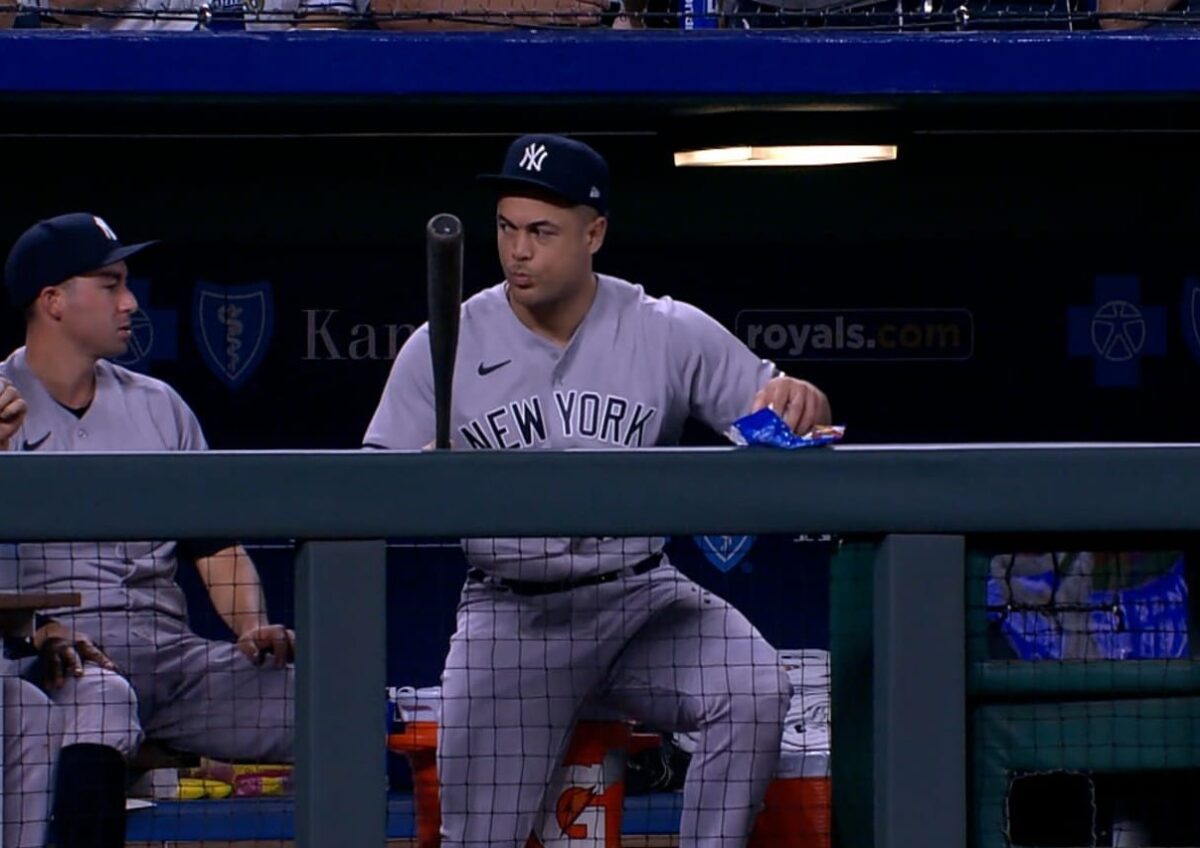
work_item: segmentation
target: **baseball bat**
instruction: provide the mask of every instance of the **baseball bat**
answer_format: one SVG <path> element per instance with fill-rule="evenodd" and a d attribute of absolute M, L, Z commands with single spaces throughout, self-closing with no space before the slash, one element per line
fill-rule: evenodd
<path fill-rule="evenodd" d="M 433 217 L 426 226 L 428 319 L 435 401 L 436 438 L 435 447 L 439 449 L 450 449 L 450 419 L 452 386 L 459 330 L 462 293 L 463 255 L 463 229 L 461 221 L 453 214 L 443 213 Z"/>

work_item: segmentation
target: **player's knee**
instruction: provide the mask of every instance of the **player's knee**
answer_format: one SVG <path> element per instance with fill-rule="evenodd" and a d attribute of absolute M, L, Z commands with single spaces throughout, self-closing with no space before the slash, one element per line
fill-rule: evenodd
<path fill-rule="evenodd" d="M 737 727 L 755 727 L 761 729 L 777 727 L 781 734 L 791 701 L 791 684 L 784 669 L 771 665 L 757 666 L 739 680 L 739 684 L 719 691 L 709 690 L 700 703 L 701 710 L 698 725 L 728 722 Z"/>
<path fill-rule="evenodd" d="M 270 762 L 289 763 L 294 761 L 294 729 L 289 726 L 278 730 L 272 737 L 264 753 L 264 757 Z"/>
<path fill-rule="evenodd" d="M 790 681 L 783 668 L 775 666 L 765 665 L 756 668 L 753 674 L 753 685 L 749 698 L 734 700 L 740 707 L 738 718 L 750 721 L 761 727 L 777 725 L 781 733 L 790 705 L 792 691 Z"/>
<path fill-rule="evenodd" d="M 294 761 L 295 733 L 295 700 L 289 688 L 285 698 L 272 698 L 259 702 L 258 726 L 252 729 L 248 737 L 243 737 L 238 744 L 241 750 L 236 756 L 243 757 L 247 756 L 275 763 L 289 763 Z"/>
<path fill-rule="evenodd" d="M 97 701 L 107 707 L 114 713 L 136 714 L 138 707 L 137 695 L 131 683 L 124 677 L 118 673 L 108 670 L 89 667 L 83 679 L 89 683 L 94 693 L 92 703 Z"/>
<path fill-rule="evenodd" d="M 135 691 L 127 679 L 113 672 L 101 670 L 102 684 L 102 702 L 105 708 L 102 723 L 103 743 L 115 748 L 127 757 L 132 755 L 144 739 L 138 713 L 138 701 Z"/>
<path fill-rule="evenodd" d="M 136 694 L 131 684 L 119 674 L 88 665 L 83 676 L 75 681 L 75 696 L 72 703 L 65 705 L 73 715 L 73 721 L 68 721 L 67 733 L 71 738 L 64 743 L 93 743 L 113 748 L 128 757 L 140 746 L 143 734 L 138 715 L 138 703 Z"/>

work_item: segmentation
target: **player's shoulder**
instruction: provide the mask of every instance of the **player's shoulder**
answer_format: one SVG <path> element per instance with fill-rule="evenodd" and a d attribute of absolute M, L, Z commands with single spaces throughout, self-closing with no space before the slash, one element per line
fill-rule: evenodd
<path fill-rule="evenodd" d="M 464 321 L 487 321 L 509 309 L 506 292 L 506 282 L 500 282 L 476 293 L 463 302 L 461 312 Z"/>
<path fill-rule="evenodd" d="M 648 326 L 659 328 L 681 321 L 688 322 L 699 316 L 704 316 L 703 312 L 691 304 L 668 295 L 655 296 L 648 293 L 643 286 L 609 275 L 597 275 L 597 279 L 605 292 L 606 296 L 618 311 L 634 312 L 641 316 Z"/>
<path fill-rule="evenodd" d="M 175 408 L 187 408 L 187 404 L 179 393 L 171 385 L 160 379 L 145 374 L 139 373 L 107 360 L 101 360 L 97 365 L 97 373 L 100 378 L 106 380 L 125 396 L 143 396 L 149 403 L 165 405 Z"/>
<path fill-rule="evenodd" d="M 503 311 L 509 308 L 505 292 L 505 283 L 501 282 L 477 292 L 463 301 L 460 307 L 460 326 L 465 327 L 469 333 L 472 326 L 478 324 L 487 324 L 497 317 L 503 315 Z M 415 328 L 406 341 L 406 344 L 427 344 L 425 340 L 429 332 L 429 325 L 427 320 Z"/>
<path fill-rule="evenodd" d="M 20 346 L 15 349 L 5 358 L 0 363 L 0 376 L 11 382 L 15 383 L 22 379 L 29 371 L 25 361 L 25 346 Z"/>
<path fill-rule="evenodd" d="M 462 302 L 460 309 L 460 327 L 464 336 L 485 329 L 507 304 L 504 292 L 504 283 L 479 291 Z M 412 366 L 425 367 L 420 363 L 429 358 L 429 322 L 425 321 L 418 325 L 405 340 L 401 356 L 397 357 L 393 373 Z"/>
<path fill-rule="evenodd" d="M 26 358 L 26 348 L 22 346 L 15 349 L 0 365 L 0 377 L 15 386 L 20 393 L 25 397 L 27 403 L 31 403 L 33 398 L 39 394 L 38 389 L 40 383 L 29 367 Z"/>

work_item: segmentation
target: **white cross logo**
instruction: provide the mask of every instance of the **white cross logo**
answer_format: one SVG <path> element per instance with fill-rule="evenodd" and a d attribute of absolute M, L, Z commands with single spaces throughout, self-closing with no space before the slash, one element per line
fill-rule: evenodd
<path fill-rule="evenodd" d="M 93 220 L 97 227 L 103 232 L 107 239 L 114 241 L 119 241 L 115 233 L 107 223 L 101 218 L 97 216 L 93 216 Z"/>
<path fill-rule="evenodd" d="M 518 166 L 528 171 L 535 171 L 540 172 L 543 164 L 548 154 L 547 148 L 543 145 L 534 143 L 527 146 Z"/>

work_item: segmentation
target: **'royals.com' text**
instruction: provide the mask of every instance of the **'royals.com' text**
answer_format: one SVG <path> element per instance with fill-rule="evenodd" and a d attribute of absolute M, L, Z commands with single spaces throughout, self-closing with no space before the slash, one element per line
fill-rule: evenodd
<path fill-rule="evenodd" d="M 752 351 L 774 361 L 960 360 L 970 359 L 973 352 L 973 320 L 970 311 L 963 309 L 842 309 L 838 310 L 746 310 L 737 315 L 736 332 Z"/>

